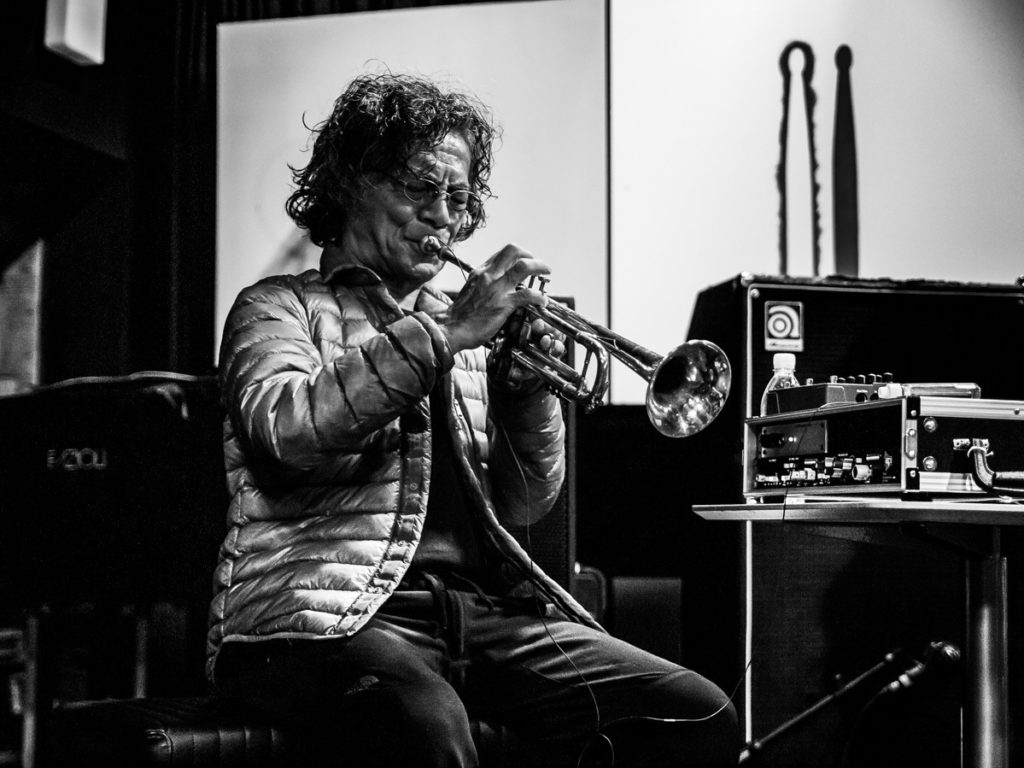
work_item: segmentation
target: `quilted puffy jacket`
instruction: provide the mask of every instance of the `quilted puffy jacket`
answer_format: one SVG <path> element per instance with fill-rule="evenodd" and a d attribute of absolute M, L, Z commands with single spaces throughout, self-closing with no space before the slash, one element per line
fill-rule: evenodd
<path fill-rule="evenodd" d="M 319 270 L 265 279 L 240 293 L 227 319 L 220 356 L 220 378 L 225 409 L 225 459 L 231 503 L 215 576 L 208 640 L 208 671 L 212 678 L 215 656 L 222 643 L 288 637 L 348 636 L 359 630 L 395 589 L 411 562 L 423 530 L 430 478 L 431 424 L 428 394 L 439 380 L 451 405 L 449 423 L 459 467 L 494 559 L 505 573 L 533 583 L 550 602 L 576 620 L 598 626 L 571 596 L 538 568 L 498 521 L 520 524 L 534 521 L 549 511 L 564 477 L 564 428 L 557 398 L 544 391 L 518 396 L 488 389 L 484 349 L 467 350 L 453 356 L 433 317 L 450 303 L 445 296 L 425 285 L 413 313 L 404 314 L 372 270 L 341 263 L 338 252 L 328 245 Z"/>

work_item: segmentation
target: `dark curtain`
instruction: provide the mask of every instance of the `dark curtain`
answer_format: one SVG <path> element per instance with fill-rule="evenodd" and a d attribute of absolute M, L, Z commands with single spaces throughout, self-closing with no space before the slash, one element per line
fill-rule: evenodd
<path fill-rule="evenodd" d="M 207 2 L 178 2 L 136 3 L 126 0 L 120 9 L 127 15 L 129 73 L 126 118 L 128 124 L 130 204 L 132 220 L 129 268 L 131 287 L 127 313 L 130 342 L 127 367 L 131 370 L 167 370 L 201 374 L 212 370 L 215 261 L 215 191 L 216 169 L 215 15 Z"/>

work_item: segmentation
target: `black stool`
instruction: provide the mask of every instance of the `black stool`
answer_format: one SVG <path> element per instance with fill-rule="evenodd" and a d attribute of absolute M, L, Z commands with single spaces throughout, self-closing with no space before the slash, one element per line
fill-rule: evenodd
<path fill-rule="evenodd" d="M 69 703 L 55 708 L 47 725 L 44 757 L 46 766 L 90 766 L 244 766 L 254 768 L 287 765 L 290 752 L 288 737 L 282 730 L 244 711 L 232 700 L 214 697 L 160 698 L 118 699 Z"/>
<path fill-rule="evenodd" d="M 285 731 L 243 709 L 235 700 L 217 697 L 119 699 L 68 703 L 55 708 L 48 723 L 44 764 L 49 768 L 118 768 L 122 766 L 187 766 L 191 768 L 275 768 L 292 764 L 291 740 Z M 499 764 L 509 736 L 505 730 L 480 721 L 472 721 L 472 732 L 482 764 Z"/>

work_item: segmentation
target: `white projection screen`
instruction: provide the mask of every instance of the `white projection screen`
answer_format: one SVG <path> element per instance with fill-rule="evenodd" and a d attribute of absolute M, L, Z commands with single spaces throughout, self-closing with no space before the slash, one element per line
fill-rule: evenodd
<path fill-rule="evenodd" d="M 841 44 L 853 50 L 851 77 L 856 130 L 860 212 L 860 275 L 867 278 L 929 279 L 1010 284 L 1024 271 L 1024 54 L 1024 5 L 1016 0 L 716 0 L 610 0 L 611 181 L 611 326 L 618 332 L 663 353 L 685 339 L 695 297 L 703 289 L 745 272 L 776 274 L 779 267 L 779 194 L 775 182 L 782 103 L 781 53 L 791 41 L 802 41 L 814 50 L 815 130 L 819 164 L 822 275 L 834 274 L 831 171 L 836 82 L 835 52 Z M 791 117 L 789 169 L 789 274 L 812 276 L 809 166 L 800 104 L 793 100 Z M 631 372 L 613 364 L 611 394 L 615 402 L 643 402 L 645 384 Z M 793 59 L 794 93 L 798 93 L 802 56 Z"/>
<path fill-rule="evenodd" d="M 493 111 L 503 131 L 490 184 L 497 197 L 488 204 L 488 225 L 459 247 L 459 256 L 475 264 L 511 241 L 546 261 L 552 267 L 551 293 L 574 296 L 581 312 L 599 322 L 607 316 L 608 210 L 605 0 L 552 0 L 384 11 L 219 25 L 218 34 L 217 334 L 238 290 L 266 275 L 298 271 L 316 265 L 319 250 L 307 242 L 282 209 L 292 184 L 288 165 L 301 166 L 308 161 L 309 130 L 327 115 L 334 100 L 355 75 L 386 70 L 423 74 L 478 95 Z M 459 288 L 462 274 L 449 265 L 437 281 L 442 288 Z"/>
<path fill-rule="evenodd" d="M 513 241 L 551 264 L 551 293 L 574 296 L 581 313 L 661 353 L 683 341 L 698 291 L 744 271 L 773 274 L 778 266 L 778 192 L 775 181 L 782 100 L 778 57 L 789 41 L 803 40 L 817 52 L 815 131 L 820 163 L 823 275 L 832 273 L 831 150 L 836 72 L 831 58 L 840 43 L 853 49 L 852 86 L 859 153 L 861 276 L 1010 282 L 1020 273 L 1024 190 L 1024 104 L 1019 97 L 1024 61 L 1018 44 L 1024 13 L 1012 0 L 908 0 L 895 4 L 877 0 L 781 0 L 770 7 L 752 0 L 701 3 L 672 0 L 541 0 L 437 7 L 229 24 L 219 26 L 218 249 L 217 326 L 240 288 L 266 274 L 303 269 L 316 259 L 282 209 L 291 184 L 287 164 L 304 165 L 308 133 L 354 74 L 386 68 L 430 75 L 474 91 L 491 106 L 505 133 L 496 156 L 489 224 L 459 250 L 473 264 Z M 810 275 L 808 186 L 799 143 L 790 162 L 790 274 Z M 612 364 L 612 402 L 642 403 L 646 384 L 624 366 Z M 446 268 L 439 283 L 457 289 L 461 276 Z"/>

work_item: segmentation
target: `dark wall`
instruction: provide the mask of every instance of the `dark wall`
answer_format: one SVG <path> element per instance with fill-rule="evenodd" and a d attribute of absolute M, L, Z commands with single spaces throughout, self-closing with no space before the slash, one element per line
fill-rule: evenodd
<path fill-rule="evenodd" d="M 719 449 L 713 433 L 703 433 L 680 440 L 661 436 L 650 423 L 643 406 L 606 406 L 577 417 L 577 558 L 583 564 L 599 569 L 611 583 L 622 577 L 650 579 L 653 586 L 666 578 L 681 581 L 679 649 L 682 661 L 730 691 L 741 678 L 743 650 L 743 586 L 739 571 L 742 558 L 742 523 L 707 522 L 693 513 L 692 505 L 733 501 L 737 490 L 731 482 L 732 456 Z M 620 635 L 630 629 L 616 623 L 616 595 L 612 595 L 609 620 L 611 630 Z M 633 637 L 632 641 L 658 648 L 670 638 L 650 637 L 649 641 Z M 672 624 L 666 620 L 663 632 Z"/>
<path fill-rule="evenodd" d="M 214 246 L 215 91 L 207 77 L 195 75 L 194 63 L 212 64 L 214 57 L 211 17 L 190 18 L 187 9 L 207 4 L 161 2 L 141 4 L 123 0 L 108 0 L 104 64 L 80 67 L 44 48 L 46 2 L 5 3 L 2 22 L 4 99 L 0 123 L 6 138 L 0 159 L 5 171 L 0 191 L 0 258 L 5 266 L 37 239 L 45 241 L 41 354 L 43 383 L 84 375 L 115 375 L 146 368 L 202 373 L 211 367 Z"/>

